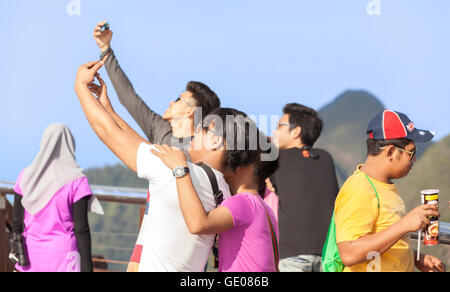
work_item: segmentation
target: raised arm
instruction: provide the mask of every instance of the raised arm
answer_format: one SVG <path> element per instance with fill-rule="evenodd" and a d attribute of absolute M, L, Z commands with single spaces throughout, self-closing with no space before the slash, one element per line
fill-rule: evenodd
<path fill-rule="evenodd" d="M 162 117 L 150 109 L 148 106 L 135 91 L 133 86 L 128 78 L 120 66 L 114 53 L 110 47 L 110 44 L 113 34 L 111 30 L 101 31 L 101 27 L 106 21 L 98 23 L 94 31 L 94 38 L 101 51 L 103 52 L 109 49 L 111 50 L 104 56 L 105 67 L 112 83 L 121 103 L 127 110 L 143 131 L 151 143 L 162 144 L 170 144 L 172 136 L 172 131 L 170 123 L 162 119 Z"/>
<path fill-rule="evenodd" d="M 229 210 L 224 207 L 219 207 L 207 213 L 204 208 L 202 203 L 193 185 L 190 174 L 189 173 L 184 176 L 176 179 L 178 196 L 180 205 L 184 219 L 190 232 L 194 234 L 213 234 L 220 233 L 233 228 L 233 218 Z M 179 166 L 184 167 L 188 167 L 186 156 L 178 149 L 164 145 L 161 146 L 155 145 L 158 151 L 152 150 L 152 153 L 160 158 L 166 165 L 169 169 L 173 169 Z"/>
<path fill-rule="evenodd" d="M 115 111 L 111 103 L 107 93 L 107 88 L 105 83 L 101 77 L 99 73 L 97 73 L 96 76 L 100 84 L 100 86 L 94 83 L 89 84 L 88 87 L 92 93 L 93 93 L 97 96 L 98 100 L 108 112 L 120 128 L 125 131 L 139 139 L 143 138 L 121 118 Z"/>
<path fill-rule="evenodd" d="M 78 70 L 75 85 L 75 90 L 86 117 L 92 128 L 97 135 L 110 150 L 132 170 L 136 173 L 136 159 L 138 147 L 143 142 L 147 142 L 143 138 L 129 133 L 121 128 L 114 120 L 108 112 L 96 98 L 92 94 L 88 86 L 92 83 L 97 72 L 103 65 L 103 62 L 95 61 L 80 66 Z"/>

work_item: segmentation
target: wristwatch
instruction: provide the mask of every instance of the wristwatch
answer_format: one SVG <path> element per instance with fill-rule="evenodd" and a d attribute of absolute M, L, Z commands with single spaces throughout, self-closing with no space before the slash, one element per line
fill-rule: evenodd
<path fill-rule="evenodd" d="M 175 178 L 180 178 L 184 176 L 190 172 L 188 171 L 190 171 L 188 167 L 182 167 L 180 166 L 173 169 L 173 174 Z"/>
<path fill-rule="evenodd" d="M 101 52 L 99 59 L 99 61 L 102 61 L 106 54 L 111 51 L 111 47 L 108 47 L 105 51 Z"/>

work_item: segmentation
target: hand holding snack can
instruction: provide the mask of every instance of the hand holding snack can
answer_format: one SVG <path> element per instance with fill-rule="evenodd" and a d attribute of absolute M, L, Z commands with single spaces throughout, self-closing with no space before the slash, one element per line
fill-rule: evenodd
<path fill-rule="evenodd" d="M 434 246 L 439 244 L 439 217 L 429 217 L 430 223 L 424 231 L 424 245 L 429 246 Z M 430 190 L 421 190 L 421 200 L 422 204 L 436 205 L 436 206 L 439 211 L 439 190 L 428 189 Z"/>

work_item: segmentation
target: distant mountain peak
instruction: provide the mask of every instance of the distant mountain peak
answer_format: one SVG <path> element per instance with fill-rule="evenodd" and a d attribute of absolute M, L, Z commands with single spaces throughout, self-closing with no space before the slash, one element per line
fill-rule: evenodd
<path fill-rule="evenodd" d="M 385 107 L 381 101 L 373 94 L 366 90 L 347 90 L 337 96 L 332 102 L 322 108 L 321 111 L 326 111 L 332 108 L 335 110 L 339 109 L 347 112 L 347 107 L 354 107 L 355 105 L 362 106 L 366 108 L 368 107 L 372 107 L 377 110 L 381 111 L 385 109 Z"/>
<path fill-rule="evenodd" d="M 325 149 L 332 154 L 338 169 L 340 169 L 342 180 L 355 169 L 357 164 L 364 161 L 366 150 L 365 142 L 367 138 L 366 133 L 367 126 L 372 118 L 377 114 L 385 109 L 384 105 L 372 94 L 365 90 L 346 90 L 338 96 L 330 103 L 318 111 L 320 116 L 324 122 L 324 128 L 321 136 L 318 141 L 316 146 Z"/>
<path fill-rule="evenodd" d="M 322 108 L 319 112 L 319 114 L 325 123 L 325 132 L 332 129 L 337 125 L 349 124 L 358 125 L 361 130 L 363 130 L 374 116 L 385 109 L 385 107 L 378 98 L 369 92 L 364 90 L 346 90 L 337 97 L 334 101 Z M 364 134 L 365 131 L 363 131 L 357 134 Z"/>

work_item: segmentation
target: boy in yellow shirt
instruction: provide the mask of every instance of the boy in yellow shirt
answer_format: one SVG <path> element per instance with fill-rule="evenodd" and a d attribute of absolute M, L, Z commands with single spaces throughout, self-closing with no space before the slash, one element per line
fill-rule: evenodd
<path fill-rule="evenodd" d="M 336 238 L 341 259 L 346 267 L 344 271 L 354 272 L 377 271 L 388 271 L 409 272 L 414 271 L 414 265 L 421 271 L 445 271 L 445 265 L 438 259 L 429 255 L 420 255 L 420 260 L 416 262 L 416 257 L 411 245 L 409 233 L 424 229 L 429 222 L 428 216 L 440 216 L 438 211 L 434 205 L 422 205 L 407 213 L 404 203 L 391 179 L 398 179 L 406 176 L 412 168 L 415 161 L 416 146 L 414 142 L 426 142 L 432 139 L 433 135 L 430 131 L 418 130 L 406 115 L 386 109 L 370 122 L 368 129 L 369 137 L 367 141 L 368 153 L 366 162 L 358 167 L 354 174 L 349 177 L 341 189 L 336 200 L 335 209 Z"/>

